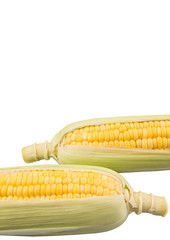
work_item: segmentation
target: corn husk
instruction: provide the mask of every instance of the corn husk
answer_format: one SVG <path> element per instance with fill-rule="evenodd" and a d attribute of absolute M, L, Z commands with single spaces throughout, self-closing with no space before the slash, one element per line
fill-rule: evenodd
<path fill-rule="evenodd" d="M 16 200 L 0 200 L 0 235 L 24 235 L 29 236 L 52 235 L 77 234 L 84 233 L 89 233 L 107 231 L 115 228 L 121 225 L 127 218 L 130 213 L 134 212 L 138 214 L 142 212 L 147 212 L 156 215 L 165 216 L 167 212 L 167 206 L 165 198 L 151 195 L 140 192 L 136 193 L 122 176 L 111 170 L 99 167 L 66 165 L 46 165 L 42 166 L 35 166 L 1 169 L 0 172 L 18 170 L 38 170 L 42 169 L 57 170 L 59 169 L 64 170 L 73 170 L 90 171 L 108 175 L 109 176 L 114 177 L 119 183 L 121 187 L 121 194 L 113 196 L 99 196 L 81 199 L 67 199 L 45 200 L 34 200 L 30 201 Z"/>
<path fill-rule="evenodd" d="M 46 142 L 39 144 L 34 144 L 23 148 L 22 152 L 23 158 L 26 163 L 30 163 L 44 159 L 54 158 L 58 163 L 63 164 L 73 164 L 92 165 L 105 167 L 110 168 L 119 172 L 147 171 L 156 170 L 165 170 L 170 169 L 170 150 L 156 150 L 132 148 L 127 149 L 98 147 L 65 145 L 63 144 L 63 140 L 66 134 L 76 129 L 81 128 L 87 126 L 113 123 L 118 122 L 138 122 L 160 120 L 170 120 L 170 115 L 162 115 L 160 116 L 141 116 L 131 117 L 109 118 L 94 119 L 90 120 L 82 121 L 71 124 L 67 126 L 63 129 L 54 137 L 50 143 Z"/>

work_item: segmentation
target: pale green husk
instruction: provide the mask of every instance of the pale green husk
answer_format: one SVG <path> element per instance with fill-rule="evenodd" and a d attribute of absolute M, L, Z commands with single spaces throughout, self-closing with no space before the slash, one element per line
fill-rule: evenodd
<path fill-rule="evenodd" d="M 41 235 L 55 235 L 72 234 L 89 233 L 107 231 L 116 228 L 124 222 L 130 212 L 129 206 L 125 201 L 124 196 L 122 193 L 121 195 L 108 197 L 97 197 L 81 199 L 67 199 L 47 200 L 25 201 L 12 201 L 0 200 L 0 235 L 30 235 L 34 236 Z M 0 172 L 11 170 L 19 170 L 54 169 L 68 169 L 75 170 L 92 171 L 106 174 L 115 178 L 119 181 L 123 193 L 123 189 L 128 189 L 129 194 L 131 195 L 133 191 L 124 178 L 117 173 L 107 169 L 95 167 L 79 166 L 69 166 L 46 165 L 42 166 L 34 166 L 4 169 L 0 169 Z M 133 205 L 133 198 L 131 202 Z"/>

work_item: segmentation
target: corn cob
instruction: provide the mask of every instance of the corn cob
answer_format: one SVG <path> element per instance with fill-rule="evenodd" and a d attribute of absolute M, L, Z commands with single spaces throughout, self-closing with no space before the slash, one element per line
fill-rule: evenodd
<path fill-rule="evenodd" d="M 44 159 L 48 160 L 50 156 L 62 164 L 74 164 L 93 165 L 111 168 L 119 172 L 161 170 L 170 169 L 170 115 L 165 115 L 163 116 L 147 116 L 129 117 L 113 118 L 95 119 L 74 123 L 67 126 L 62 130 L 53 138 L 51 143 L 46 142 L 44 143 L 31 145 L 22 149 L 23 159 L 28 163 Z"/>
<path fill-rule="evenodd" d="M 167 212 L 167 205 L 164 197 L 159 197 L 139 192 L 134 192 L 130 186 L 122 176 L 112 170 L 99 167 L 87 166 L 65 165 L 46 165 L 42 166 L 36 166 L 0 169 L 0 235 L 56 235 L 99 232 L 106 231 L 116 228 L 124 222 L 130 213 L 134 212 L 138 214 L 145 212 L 156 215 L 165 216 Z"/>

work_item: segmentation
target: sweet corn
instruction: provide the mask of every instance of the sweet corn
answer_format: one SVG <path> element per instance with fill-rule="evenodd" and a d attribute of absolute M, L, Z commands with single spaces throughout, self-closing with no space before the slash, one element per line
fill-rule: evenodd
<path fill-rule="evenodd" d="M 167 206 L 165 198 L 134 191 L 122 176 L 111 170 L 99 167 L 68 165 L 46 165 L 42 166 L 20 167 L 0 170 L 0 235 L 53 235 L 87 233 L 107 231 L 116 228 L 124 222 L 130 213 L 134 212 L 138 214 L 146 212 L 156 215 L 165 216 L 167 212 Z"/>
<path fill-rule="evenodd" d="M 170 169 L 170 115 L 165 115 L 163 116 L 148 116 L 130 117 L 98 119 L 89 120 L 71 124 L 66 127 L 62 130 L 53 138 L 51 143 L 46 142 L 41 144 L 36 144 L 23 148 L 22 152 L 25 162 L 33 162 L 42 159 L 48 160 L 51 157 L 55 159 L 60 163 L 65 164 L 74 164 L 93 165 L 107 167 L 115 170 L 119 172 L 139 171 L 156 170 L 161 170 Z"/>

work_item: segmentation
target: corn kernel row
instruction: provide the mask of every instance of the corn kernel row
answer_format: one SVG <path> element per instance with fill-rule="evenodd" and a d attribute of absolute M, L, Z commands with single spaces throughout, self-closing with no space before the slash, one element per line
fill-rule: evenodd
<path fill-rule="evenodd" d="M 107 196 L 120 194 L 121 190 L 120 186 L 117 180 L 111 177 L 107 176 L 103 174 L 99 174 L 91 172 L 86 172 L 66 171 L 60 170 L 56 172 L 51 170 L 45 172 L 37 170 L 38 171 L 28 171 L 8 172 L 0 173 L 0 177 L 1 181 L 0 186 L 0 199 L 5 200 L 27 200 L 28 198 L 43 199 L 51 199 L 64 198 L 79 198 L 97 196 Z M 43 176 L 43 172 L 45 175 L 48 173 L 50 176 Z M 80 178 L 79 176 L 81 172 L 82 173 Z M 58 176 L 59 172 L 61 174 Z"/>

